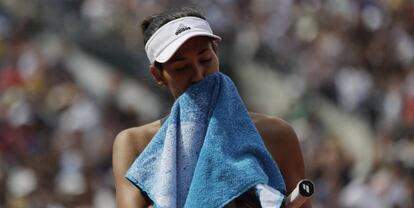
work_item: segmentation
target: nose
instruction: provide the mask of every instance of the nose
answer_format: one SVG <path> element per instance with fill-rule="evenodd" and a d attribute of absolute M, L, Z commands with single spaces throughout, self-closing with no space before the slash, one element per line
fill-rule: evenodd
<path fill-rule="evenodd" d="M 192 80 L 191 78 L 192 83 L 198 82 L 202 80 L 205 76 L 204 69 L 200 66 L 196 64 L 194 64 L 193 67 L 193 71 Z"/>

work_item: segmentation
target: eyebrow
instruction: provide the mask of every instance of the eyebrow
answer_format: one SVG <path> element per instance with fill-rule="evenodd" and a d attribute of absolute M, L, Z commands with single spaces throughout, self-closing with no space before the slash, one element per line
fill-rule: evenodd
<path fill-rule="evenodd" d="M 178 58 L 173 58 L 175 59 L 171 60 L 170 64 L 174 64 L 172 63 L 185 60 L 187 59 L 184 57 L 176 57 Z M 197 52 L 197 55 L 200 55 L 209 50 L 209 48 L 205 48 L 201 49 L 201 50 Z"/>
<path fill-rule="evenodd" d="M 171 60 L 169 64 L 173 64 L 175 62 L 182 61 L 186 59 L 187 58 L 181 57 L 177 57 L 179 58 L 176 58 L 172 60 Z"/>
<path fill-rule="evenodd" d="M 208 50 L 210 49 L 208 48 L 204 48 L 202 49 L 196 54 L 199 55 L 207 51 Z"/>

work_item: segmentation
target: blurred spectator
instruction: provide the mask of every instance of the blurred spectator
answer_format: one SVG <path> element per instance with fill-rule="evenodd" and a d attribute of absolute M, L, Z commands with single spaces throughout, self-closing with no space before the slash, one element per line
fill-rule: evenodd
<path fill-rule="evenodd" d="M 234 77 L 249 107 L 264 110 L 290 120 L 299 136 L 306 162 L 307 174 L 316 184 L 316 193 L 313 199 L 314 207 L 414 207 L 414 2 L 407 0 L 356 1 L 323 0 L 259 0 L 208 0 L 199 3 L 216 33 L 223 37 L 219 52 L 222 61 L 221 68 L 225 73 L 253 75 L 267 79 L 246 81 L 238 76 Z M 147 63 L 139 27 L 140 22 L 149 14 L 159 12 L 175 5 L 188 5 L 189 1 L 173 0 L 92 0 L 40 1 L 0 1 L 0 194 L 0 207 L 116 207 L 111 166 L 112 143 L 118 131 L 142 124 L 166 114 L 161 106 L 169 106 L 172 99 L 159 89 L 147 73 Z M 344 127 L 350 123 L 363 124 L 346 134 L 338 133 L 337 128 Z M 332 125 L 326 112 L 333 112 L 350 118 L 336 118 Z M 361 150 L 373 154 L 366 164 L 359 156 Z M 358 133 L 358 139 L 346 137 Z M 253 94 L 253 89 L 260 89 L 261 93 Z M 366 135 L 360 131 L 373 132 Z M 247 65 L 253 72 L 246 70 Z"/>

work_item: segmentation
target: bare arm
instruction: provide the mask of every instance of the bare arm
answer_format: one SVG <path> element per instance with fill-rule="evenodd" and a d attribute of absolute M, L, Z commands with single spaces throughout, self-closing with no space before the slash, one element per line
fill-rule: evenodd
<path fill-rule="evenodd" d="M 306 178 L 305 173 L 304 162 L 298 139 L 293 129 L 290 125 L 283 121 L 274 117 L 265 119 L 257 125 L 265 144 L 272 156 L 275 160 L 280 168 L 281 172 L 286 184 L 288 194 L 291 193 L 296 186 L 299 181 Z M 306 202 L 301 208 L 310 208 L 311 206 L 310 202 Z"/>
<path fill-rule="evenodd" d="M 128 132 L 124 131 L 117 136 L 113 145 L 113 170 L 115 181 L 116 191 L 116 195 L 117 207 L 128 208 L 137 208 L 146 207 L 150 206 L 137 187 L 134 186 L 131 182 L 127 180 L 124 176 L 127 170 L 132 163 L 140 152 L 139 150 L 145 148 L 140 145 L 141 144 L 137 144 L 131 139 L 144 140 L 144 138 L 135 138 L 140 134 L 134 135 L 134 139 Z"/>

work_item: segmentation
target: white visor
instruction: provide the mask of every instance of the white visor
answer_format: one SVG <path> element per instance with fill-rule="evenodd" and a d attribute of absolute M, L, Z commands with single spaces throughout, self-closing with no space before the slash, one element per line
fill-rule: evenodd
<path fill-rule="evenodd" d="M 164 25 L 155 32 L 147 42 L 145 46 L 145 50 L 149 59 L 150 63 L 152 64 L 156 61 L 160 63 L 164 63 L 168 61 L 182 44 L 187 40 L 195 36 L 206 36 L 211 37 L 215 39 L 221 40 L 220 36 L 214 35 L 207 21 L 203 19 L 196 17 L 183 17 L 169 22 Z"/>

